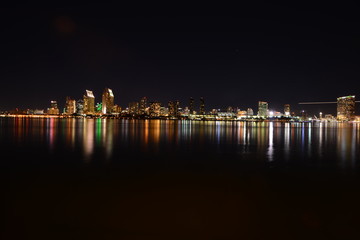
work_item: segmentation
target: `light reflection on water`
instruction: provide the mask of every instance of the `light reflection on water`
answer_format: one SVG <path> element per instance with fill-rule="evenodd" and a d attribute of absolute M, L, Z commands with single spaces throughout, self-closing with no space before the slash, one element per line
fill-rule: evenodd
<path fill-rule="evenodd" d="M 189 154 L 221 156 L 226 155 L 236 156 L 240 159 L 246 156 L 271 162 L 280 160 L 286 162 L 296 159 L 312 159 L 324 163 L 330 158 L 335 159 L 338 165 L 355 167 L 359 159 L 360 129 L 359 124 L 339 123 L 291 123 L 269 122 L 215 122 L 159 120 L 125 120 L 103 119 L 59 119 L 3 118 L 0 122 L 0 141 L 9 141 L 15 145 L 25 145 L 29 142 L 34 145 L 46 145 L 50 153 L 61 147 L 62 151 L 76 151 L 81 152 L 84 162 L 90 162 L 96 157 L 111 160 L 122 155 L 130 156 L 138 156 L 138 154 L 160 156 L 177 156 L 177 154 Z"/>

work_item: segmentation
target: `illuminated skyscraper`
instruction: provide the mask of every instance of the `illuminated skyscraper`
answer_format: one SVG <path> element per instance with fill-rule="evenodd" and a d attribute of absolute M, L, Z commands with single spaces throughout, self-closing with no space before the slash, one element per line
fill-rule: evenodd
<path fill-rule="evenodd" d="M 83 99 L 79 99 L 76 104 L 76 113 L 80 115 L 84 114 L 84 103 Z"/>
<path fill-rule="evenodd" d="M 261 117 L 267 117 L 268 115 L 268 104 L 267 102 L 259 101 L 258 104 L 258 116 Z"/>
<path fill-rule="evenodd" d="M 146 97 L 142 97 L 144 98 L 141 98 L 140 102 L 139 111 L 140 115 L 146 115 L 147 102 L 147 98 Z"/>
<path fill-rule="evenodd" d="M 189 112 L 190 114 L 194 114 L 194 100 L 191 96 L 190 98 L 189 105 Z"/>
<path fill-rule="evenodd" d="M 350 121 L 355 119 L 355 96 L 343 96 L 345 97 L 341 97 L 337 98 L 337 119 L 340 121 Z"/>
<path fill-rule="evenodd" d="M 290 104 L 285 104 L 284 107 L 284 112 L 285 116 L 290 116 Z"/>
<path fill-rule="evenodd" d="M 84 113 L 87 114 L 94 114 L 95 112 L 95 98 L 92 91 L 86 90 L 86 95 L 83 96 L 84 102 Z"/>
<path fill-rule="evenodd" d="M 247 116 L 253 116 L 254 114 L 253 109 L 252 108 L 248 108 L 247 111 Z"/>
<path fill-rule="evenodd" d="M 149 110 L 151 118 L 152 117 L 158 117 L 160 116 L 160 112 L 161 104 L 160 102 L 151 102 L 150 105 L 150 110 Z"/>
<path fill-rule="evenodd" d="M 199 114 L 204 115 L 205 115 L 205 102 L 203 97 L 201 97 L 200 100 L 200 109 Z"/>
<path fill-rule="evenodd" d="M 76 101 L 70 98 L 71 97 L 66 97 L 66 103 L 65 110 L 66 114 L 70 115 L 76 113 Z"/>
<path fill-rule="evenodd" d="M 51 101 L 51 107 L 47 109 L 49 110 L 47 112 L 48 114 L 52 114 L 56 115 L 54 114 L 59 114 L 59 112 L 60 112 L 58 108 L 57 101 Z"/>
<path fill-rule="evenodd" d="M 139 103 L 137 102 L 133 102 L 129 103 L 129 114 L 134 115 L 138 115 L 139 113 Z"/>
<path fill-rule="evenodd" d="M 105 114 L 111 114 L 113 109 L 114 103 L 114 95 L 111 89 L 107 88 L 105 88 L 103 93 L 102 96 L 102 113 Z"/>
<path fill-rule="evenodd" d="M 179 108 L 180 102 L 178 101 L 169 101 L 168 105 L 169 115 L 169 116 L 174 117 L 176 117 L 180 115 Z"/>

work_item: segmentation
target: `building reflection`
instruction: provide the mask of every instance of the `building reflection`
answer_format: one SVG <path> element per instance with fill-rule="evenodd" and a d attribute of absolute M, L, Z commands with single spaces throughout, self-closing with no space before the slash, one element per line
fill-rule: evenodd
<path fill-rule="evenodd" d="M 94 149 L 94 134 L 95 120 L 93 119 L 84 119 L 83 130 L 83 144 L 84 158 L 85 162 L 89 162 L 91 159 Z"/>
<path fill-rule="evenodd" d="M 33 144 L 40 144 L 47 147 L 51 152 L 56 151 L 64 147 L 82 155 L 85 162 L 90 162 L 94 157 L 104 159 L 115 160 L 114 156 L 121 158 L 136 156 L 152 156 L 166 154 L 171 157 L 177 158 L 177 153 L 193 155 L 199 152 L 211 154 L 234 154 L 238 156 L 265 161 L 270 161 L 316 159 L 324 161 L 330 161 L 336 159 L 341 166 L 356 166 L 360 151 L 358 147 L 360 142 L 360 124 L 354 123 L 299 123 L 289 122 L 285 123 L 267 122 L 182 121 L 178 120 L 127 120 L 105 119 L 58 119 L 52 118 L 42 119 L 20 118 L 13 118 L 8 120 L 11 126 L 6 131 L 13 136 L 12 140 L 17 144 L 23 144 L 27 141 Z"/>

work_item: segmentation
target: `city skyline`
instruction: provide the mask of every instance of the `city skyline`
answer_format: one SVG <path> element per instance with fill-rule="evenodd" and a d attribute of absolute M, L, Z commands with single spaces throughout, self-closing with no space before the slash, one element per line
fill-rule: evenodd
<path fill-rule="evenodd" d="M 27 5 L 8 8 L 1 17 L 4 25 L 2 42 L 5 47 L 2 55 L 0 77 L 3 83 L 0 92 L 0 109 L 48 107 L 44 103 L 53 99 L 62 101 L 64 93 L 77 98 L 79 91 L 83 89 L 91 89 L 98 94 L 104 86 L 110 86 L 119 97 L 119 104 L 123 107 L 143 96 L 165 103 L 174 99 L 184 103 L 192 96 L 204 96 L 208 105 L 218 109 L 232 106 L 256 108 L 258 100 L 270 102 L 275 109 L 282 109 L 285 102 L 296 108 L 299 101 L 334 101 L 334 96 L 357 95 L 360 73 L 358 69 L 360 48 L 357 43 L 359 19 L 357 15 L 346 12 L 336 6 L 304 8 L 297 6 L 262 3 L 255 6 L 246 5 L 235 14 L 193 14 L 188 16 L 176 14 L 165 15 L 117 14 L 111 12 L 99 12 L 95 6 L 88 4 L 73 8 L 49 9 L 45 11 Z M 17 95 L 12 94 L 15 88 Z"/>
<path fill-rule="evenodd" d="M 196 106 L 194 98 L 190 96 L 188 104 L 183 104 L 178 100 L 171 100 L 164 104 L 155 100 L 148 101 L 146 96 L 141 98 L 137 101 L 129 102 L 127 106 L 123 108 L 114 102 L 115 96 L 112 89 L 105 87 L 101 96 L 101 102 L 96 103 L 94 92 L 86 89 L 82 99 L 75 100 L 68 96 L 65 99 L 64 108 L 58 107 L 58 103 L 55 99 L 50 101 L 50 108 L 44 109 L 16 109 L 8 111 L 2 111 L 2 113 L 39 115 L 43 114 L 58 115 L 75 115 L 82 116 L 117 115 L 123 117 L 148 117 L 153 118 L 164 117 L 180 119 L 184 117 L 191 119 L 196 116 L 203 115 L 205 120 L 212 119 L 211 115 L 220 117 L 216 119 L 238 119 L 258 117 L 263 118 L 291 118 L 295 117 L 302 121 L 315 120 L 322 119 L 344 121 L 358 121 L 360 117 L 356 115 L 356 101 L 355 95 L 351 95 L 338 97 L 336 102 L 302 102 L 297 104 L 306 105 L 323 105 L 336 103 L 336 114 L 320 111 L 313 113 L 304 109 L 300 111 L 293 109 L 289 103 L 283 104 L 283 111 L 273 108 L 269 108 L 269 103 L 264 101 L 258 101 L 257 114 L 254 114 L 254 109 L 250 107 L 243 109 L 233 106 L 229 106 L 225 108 L 212 108 L 211 106 L 206 109 L 204 97 L 200 97 L 196 111 Z"/>

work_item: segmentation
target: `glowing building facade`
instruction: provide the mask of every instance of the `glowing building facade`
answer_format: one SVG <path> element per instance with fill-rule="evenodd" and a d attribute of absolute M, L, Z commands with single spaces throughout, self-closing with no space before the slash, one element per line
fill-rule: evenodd
<path fill-rule="evenodd" d="M 70 115 L 76 113 L 76 100 L 71 99 L 70 97 L 66 97 L 65 112 L 66 114 Z"/>
<path fill-rule="evenodd" d="M 284 107 L 284 112 L 285 116 L 290 116 L 290 104 L 285 104 Z"/>
<path fill-rule="evenodd" d="M 151 117 L 158 117 L 160 116 L 160 112 L 161 104 L 160 102 L 152 102 L 151 101 L 150 106 L 149 112 Z"/>
<path fill-rule="evenodd" d="M 172 117 L 175 117 L 180 115 L 180 113 L 179 109 L 180 105 L 179 101 L 169 101 L 168 106 L 168 115 Z"/>
<path fill-rule="evenodd" d="M 137 102 L 133 102 L 129 103 L 129 114 L 134 115 L 138 115 L 139 113 L 139 103 Z"/>
<path fill-rule="evenodd" d="M 94 114 L 95 112 L 95 98 L 93 92 L 89 90 L 86 90 L 86 95 L 83 96 L 84 102 L 84 113 L 87 114 Z"/>
<path fill-rule="evenodd" d="M 345 97 L 341 97 L 337 98 L 337 120 L 342 121 L 351 121 L 355 119 L 355 96 L 343 96 Z"/>
<path fill-rule="evenodd" d="M 105 114 L 111 114 L 113 109 L 114 103 L 114 95 L 112 90 L 108 88 L 105 88 L 103 93 L 102 96 L 102 113 Z"/>
<path fill-rule="evenodd" d="M 60 113 L 59 109 L 58 108 L 57 101 L 51 101 L 51 106 L 52 107 L 48 108 L 47 113 L 52 115 L 56 115 Z"/>
<path fill-rule="evenodd" d="M 147 99 L 148 98 L 144 97 L 142 98 L 141 98 L 139 106 L 139 111 L 140 115 L 145 115 L 147 114 L 146 110 L 147 106 Z"/>
<path fill-rule="evenodd" d="M 261 117 L 267 117 L 268 115 L 268 104 L 267 102 L 259 101 L 258 104 L 258 116 Z"/>

